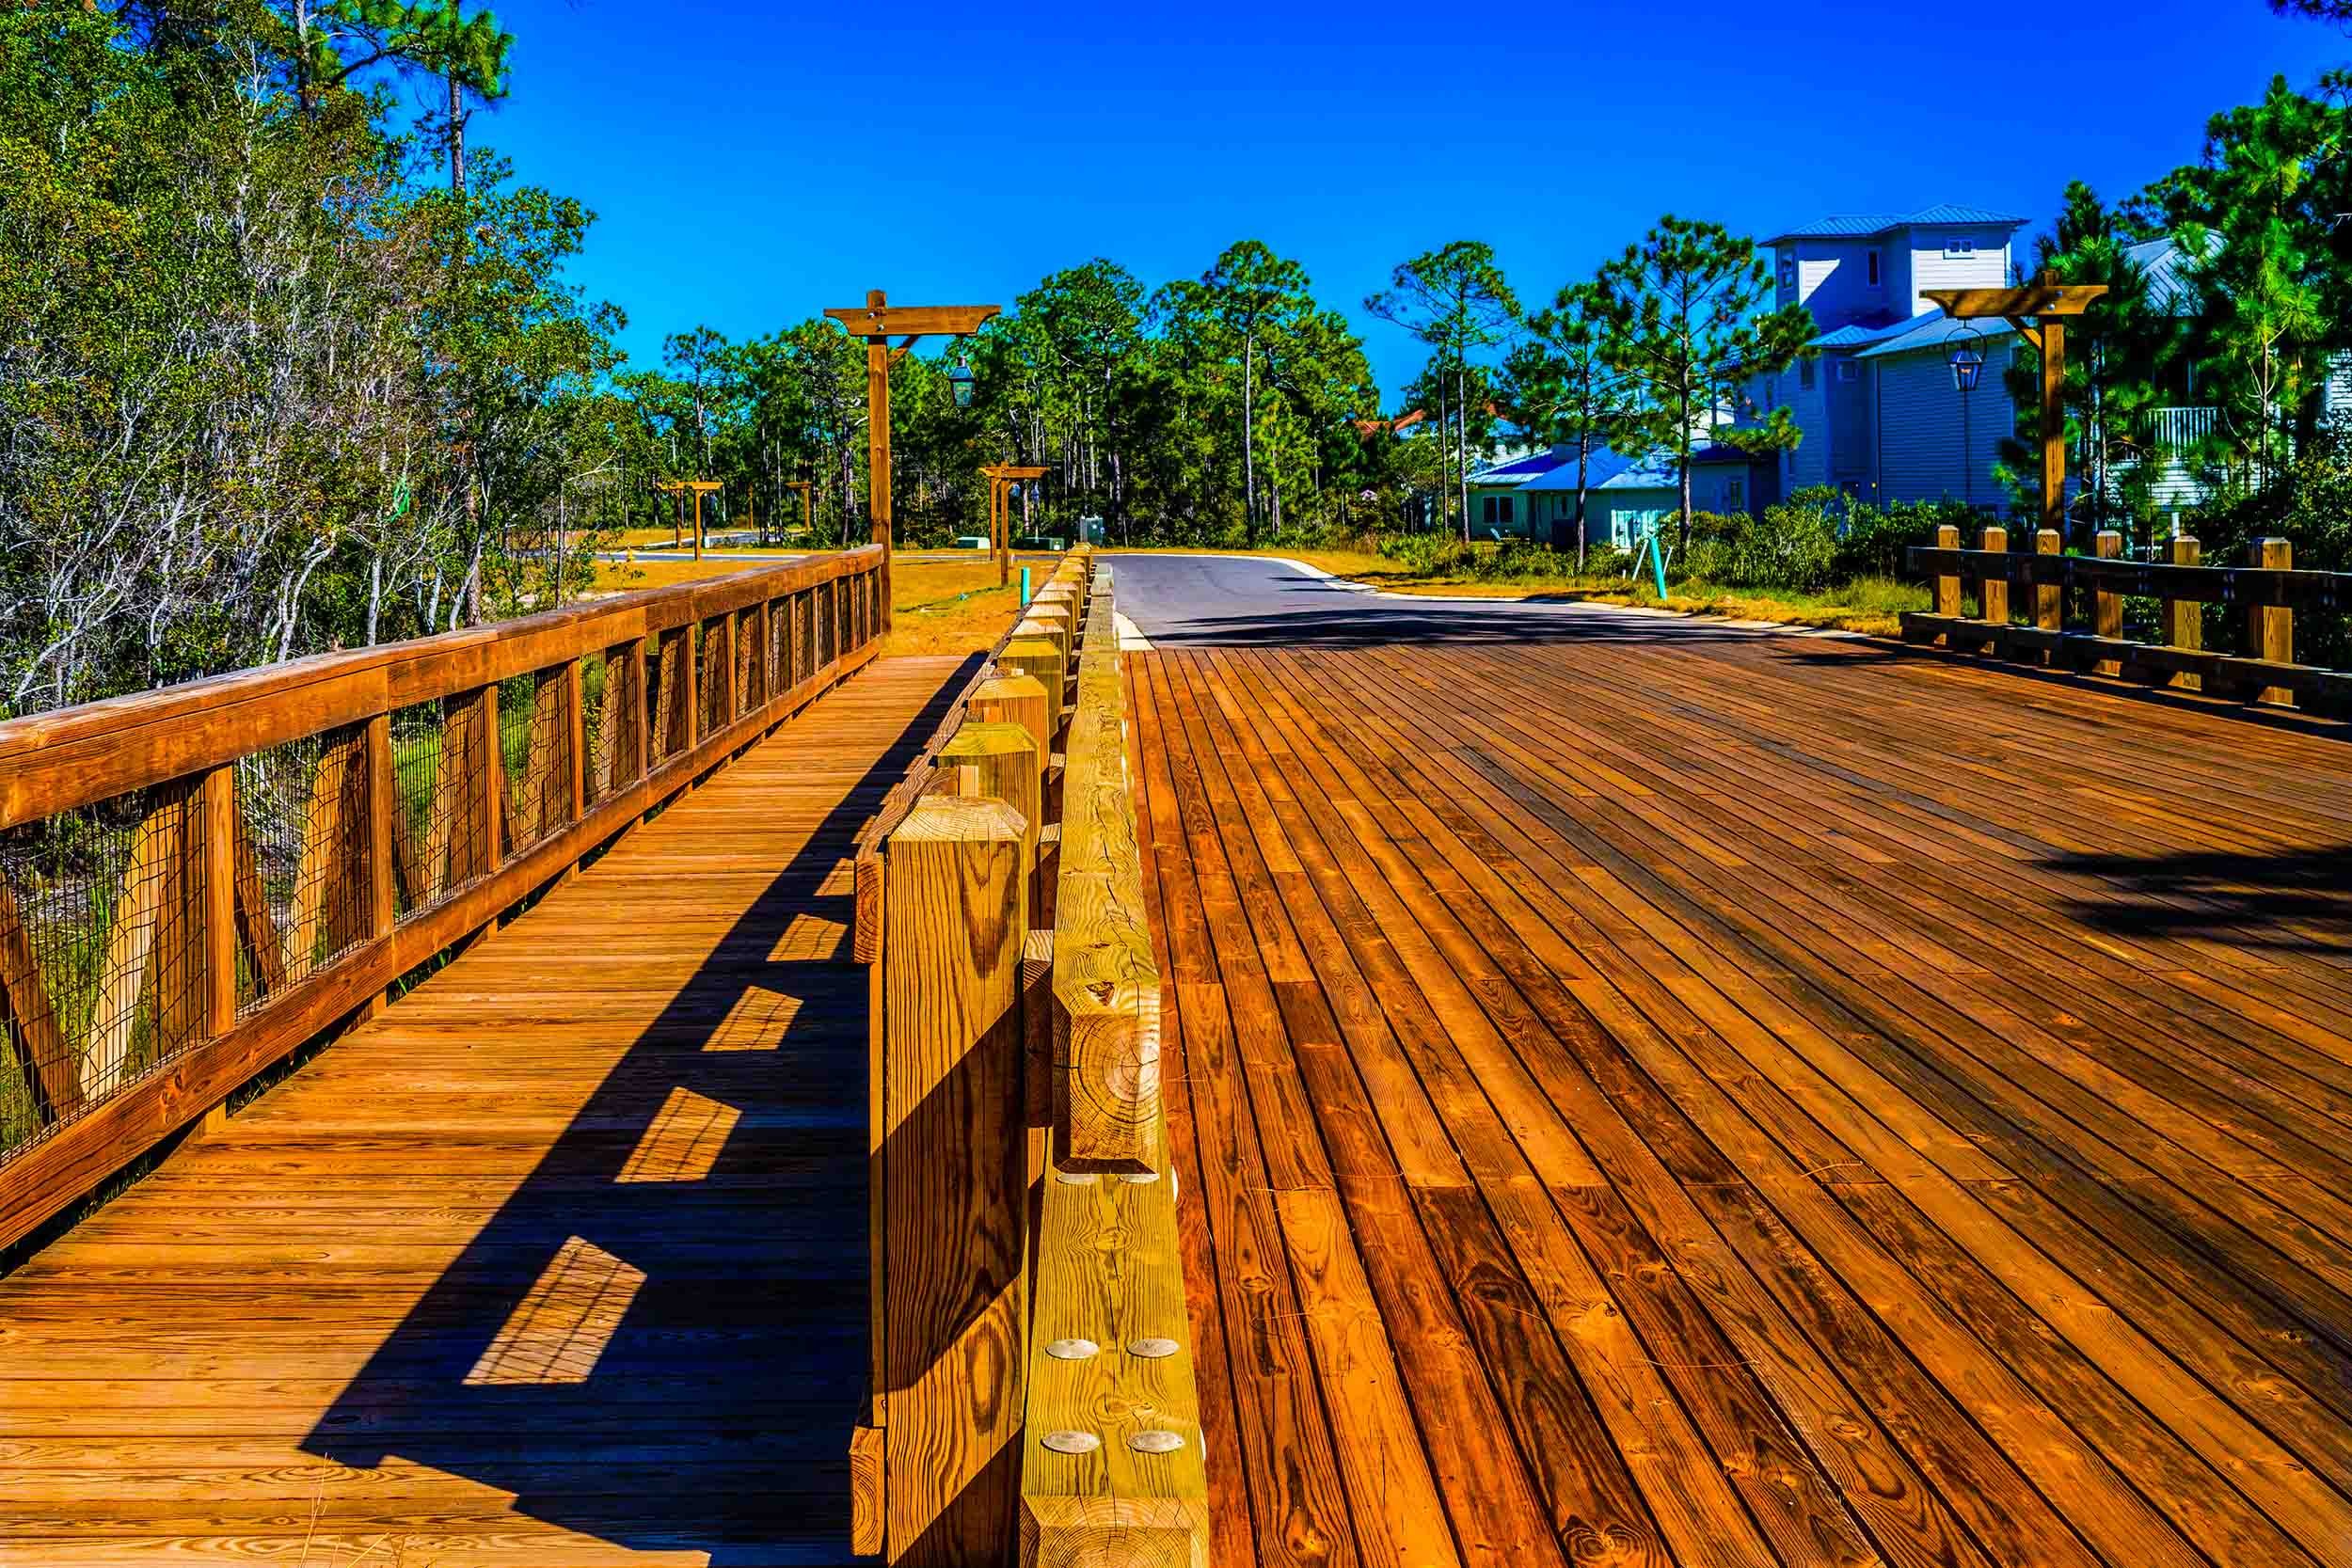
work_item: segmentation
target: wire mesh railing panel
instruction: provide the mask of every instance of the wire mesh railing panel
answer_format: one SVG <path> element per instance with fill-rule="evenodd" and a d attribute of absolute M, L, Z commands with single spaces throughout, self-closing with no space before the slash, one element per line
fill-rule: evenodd
<path fill-rule="evenodd" d="M 502 841 L 509 855 L 531 846 L 569 823 L 571 739 L 567 710 L 565 668 L 559 666 L 501 683 L 500 719 L 505 816 Z"/>
<path fill-rule="evenodd" d="M 196 780 L 144 788 L 0 832 L 0 1163 L 181 1049 L 206 1038 L 210 979 L 203 932 L 203 822 Z"/>
<path fill-rule="evenodd" d="M 582 774 L 584 804 L 593 804 L 610 793 L 613 737 L 606 705 L 607 681 L 618 682 L 617 667 L 605 652 L 596 652 L 584 656 L 580 661 L 581 722 L 580 736 L 584 749 Z"/>
<path fill-rule="evenodd" d="M 725 630 L 728 622 L 723 618 L 701 625 L 701 648 L 698 666 L 697 737 L 711 735 L 731 720 L 728 707 L 733 671 Z"/>
<path fill-rule="evenodd" d="M 766 635 L 761 652 L 765 696 L 771 700 L 787 691 L 794 683 L 788 667 L 790 595 L 771 601 L 767 608 Z"/>
<path fill-rule="evenodd" d="M 699 627 L 691 624 L 662 634 L 651 656 L 650 694 L 655 716 L 651 729 L 651 760 L 658 763 L 687 750 L 692 743 L 692 692 Z"/>
<path fill-rule="evenodd" d="M 239 925 L 238 997 L 240 1013 L 249 1012 L 372 935 L 368 779 L 363 729 L 354 725 L 252 753 L 234 764 L 233 897 Z"/>
<path fill-rule="evenodd" d="M 396 917 L 403 921 L 438 902 L 448 887 L 447 871 L 453 814 L 460 808 L 462 791 L 445 777 L 463 757 L 462 735 L 456 754 L 444 764 L 445 723 L 441 703 L 435 701 L 395 709 L 389 718 L 394 795 L 390 808 Z"/>
<path fill-rule="evenodd" d="M 756 709 L 766 699 L 765 683 L 766 675 L 765 661 L 761 647 L 763 624 L 759 606 L 755 605 L 735 612 L 734 638 L 736 652 L 735 710 L 731 718 L 739 718 Z"/>

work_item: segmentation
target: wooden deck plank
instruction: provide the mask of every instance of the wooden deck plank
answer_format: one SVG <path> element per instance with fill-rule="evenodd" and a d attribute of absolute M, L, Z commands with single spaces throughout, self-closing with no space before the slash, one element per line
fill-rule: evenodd
<path fill-rule="evenodd" d="M 1284 1084 L 1258 1134 L 1319 1137 L 1428 1445 L 1499 1438 L 1557 1522 L 1612 1459 L 1533 1414 L 1592 1389 L 1609 1346 L 1575 1338 L 1577 1317 L 1605 1311 L 1645 1348 L 1650 1386 L 1737 1487 L 1753 1463 L 1770 1475 L 1745 1500 L 1746 1560 L 2220 1565 L 2352 1562 L 2351 1205 L 2344 1203 L 2352 908 L 2340 869 L 2352 829 L 2339 734 L 1822 640 L 1560 640 L 1534 643 L 1157 652 L 1135 660 L 1136 714 L 1154 730 L 1161 891 L 1185 883 L 1177 857 L 1215 863 L 1213 893 L 1161 919 L 1168 974 L 1263 973 L 1241 1073 Z M 1469 1307 L 1458 1327 L 1503 1400 L 1449 1409 L 1442 1439 L 1409 1385 L 1430 1300 Z M 1597 1423 L 1650 1501 L 1666 1487 L 1657 1430 Z M 1808 1539 L 1767 1497 L 1793 1483 L 1846 1528 Z M 1334 1431 L 1397 1416 L 1326 1375 Z M 1659 1530 L 1673 1562 L 1717 1560 L 1684 1525 Z M 1317 1254 L 1332 1198 L 1322 1196 L 1291 1259 Z M 1414 1258 L 1434 1243 L 1446 1260 L 1433 1287 Z M 1401 1252 L 1411 1291 L 1380 1288 Z M 1230 1359 L 1237 1399 L 1253 1370 Z"/>

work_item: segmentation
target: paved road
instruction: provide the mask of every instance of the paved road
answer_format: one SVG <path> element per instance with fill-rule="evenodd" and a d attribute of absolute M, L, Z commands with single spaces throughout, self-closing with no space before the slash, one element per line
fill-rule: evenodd
<path fill-rule="evenodd" d="M 1374 594 L 1263 557 L 1122 554 L 1113 556 L 1120 609 L 1152 641 L 1193 645 L 1278 643 L 1295 646 L 1354 646 L 1400 642 L 1652 641 L 1756 636 L 1756 627 L 1565 602 L 1451 601 Z"/>

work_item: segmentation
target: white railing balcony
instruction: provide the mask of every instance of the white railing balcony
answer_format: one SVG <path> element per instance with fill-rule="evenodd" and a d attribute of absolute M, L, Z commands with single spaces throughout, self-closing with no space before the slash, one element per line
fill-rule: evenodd
<path fill-rule="evenodd" d="M 2176 406 L 2147 409 L 2142 413 L 2138 436 L 2150 446 L 2176 453 L 2185 451 L 2211 435 L 2215 429 L 2217 410 L 2210 406 Z"/>

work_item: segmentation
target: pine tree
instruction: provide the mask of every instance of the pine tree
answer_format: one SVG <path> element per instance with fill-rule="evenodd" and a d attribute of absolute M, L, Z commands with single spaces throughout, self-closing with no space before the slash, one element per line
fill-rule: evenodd
<path fill-rule="evenodd" d="M 1712 440 L 1751 451 L 1781 451 L 1795 447 L 1799 435 L 1787 407 L 1775 408 L 1761 426 L 1732 427 L 1723 418 L 1737 405 L 1742 380 L 1781 372 L 1799 356 L 1817 330 L 1810 312 L 1801 305 L 1762 311 L 1774 288 L 1769 271 L 1756 257 L 1755 242 L 1708 221 L 1686 221 L 1668 214 L 1638 243 L 1602 268 L 1597 282 L 1605 302 L 1604 360 L 1628 382 L 1638 403 L 1620 423 L 1645 451 L 1674 457 L 1678 472 L 1680 542 L 1687 547 L 1692 515 L 1691 456 L 1701 440 Z"/>

